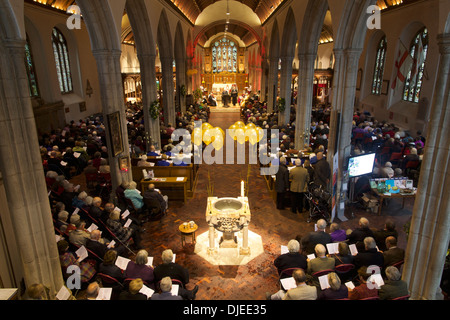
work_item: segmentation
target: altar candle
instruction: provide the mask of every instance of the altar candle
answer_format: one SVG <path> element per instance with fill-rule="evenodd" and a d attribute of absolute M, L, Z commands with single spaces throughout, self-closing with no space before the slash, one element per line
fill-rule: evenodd
<path fill-rule="evenodd" d="M 241 197 L 244 197 L 244 182 L 242 179 L 241 184 Z"/>

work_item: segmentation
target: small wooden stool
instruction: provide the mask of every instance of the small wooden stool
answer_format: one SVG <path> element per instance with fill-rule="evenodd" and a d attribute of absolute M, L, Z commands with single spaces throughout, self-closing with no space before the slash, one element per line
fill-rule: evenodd
<path fill-rule="evenodd" d="M 198 228 L 198 227 L 195 223 L 193 228 L 191 228 L 189 224 L 186 226 L 183 224 L 182 223 L 179 227 L 180 234 L 181 238 L 181 243 L 183 247 L 186 243 L 186 237 L 191 237 L 192 239 L 192 243 L 195 244 L 196 242 L 196 232 Z"/>

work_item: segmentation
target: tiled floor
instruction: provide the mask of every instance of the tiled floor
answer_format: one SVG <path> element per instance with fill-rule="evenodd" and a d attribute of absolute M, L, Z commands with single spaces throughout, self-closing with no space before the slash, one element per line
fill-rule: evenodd
<path fill-rule="evenodd" d="M 223 164 L 206 165 L 202 164 L 199 169 L 194 197 L 188 200 L 184 206 L 181 202 L 171 202 L 169 213 L 161 221 L 149 222 L 145 225 L 146 231 L 143 238 L 143 245 L 154 258 L 154 264 L 160 264 L 162 251 L 167 248 L 172 249 L 176 255 L 177 262 L 186 267 L 190 273 L 189 289 L 198 284 L 199 288 L 197 299 L 202 300 L 258 300 L 265 299 L 265 291 L 273 292 L 278 290 L 278 276 L 272 261 L 280 254 L 280 245 L 286 245 L 288 241 L 300 234 L 304 234 L 314 229 L 314 222 L 308 223 L 306 214 L 300 215 L 294 214 L 289 210 L 277 210 L 274 202 L 267 190 L 265 179 L 260 175 L 258 166 Z M 201 234 L 208 231 L 205 215 L 208 193 L 207 189 L 208 181 L 208 172 L 214 187 L 214 197 L 238 197 L 240 192 L 240 181 L 246 177 L 249 169 L 250 174 L 248 195 L 251 212 L 251 222 L 248 229 L 262 237 L 264 252 L 246 264 L 238 266 L 227 266 L 213 265 L 194 253 L 195 247 L 189 243 L 182 248 L 178 227 L 181 223 L 193 220 L 200 226 L 196 234 Z M 402 227 L 409 219 L 412 213 L 413 201 L 407 200 L 404 209 L 400 208 L 402 203 L 391 200 L 381 216 L 356 208 L 347 208 L 346 215 L 349 220 L 340 224 L 343 229 L 356 228 L 360 217 L 364 216 L 368 218 L 372 228 L 382 228 L 387 218 L 392 218 L 396 223 L 399 234 L 399 247 L 406 248 L 406 237 Z M 239 119 L 239 112 L 217 113 L 211 112 L 210 123 L 214 126 L 219 126 L 224 130 Z"/>

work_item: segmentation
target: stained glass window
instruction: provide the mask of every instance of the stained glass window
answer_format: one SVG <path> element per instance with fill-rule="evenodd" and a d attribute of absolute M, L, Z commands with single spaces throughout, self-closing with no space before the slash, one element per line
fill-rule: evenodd
<path fill-rule="evenodd" d="M 72 80 L 68 50 L 67 43 L 64 37 L 60 31 L 56 28 L 54 28 L 52 34 L 52 41 L 54 53 L 55 61 L 60 89 L 62 93 L 69 93 L 73 91 L 73 87 Z"/>
<path fill-rule="evenodd" d="M 376 95 L 380 95 L 383 81 L 383 77 L 384 73 L 386 56 L 386 50 L 387 44 L 386 37 L 383 37 L 380 41 L 377 48 L 377 55 L 376 55 L 374 71 L 372 86 L 372 94 Z"/>
<path fill-rule="evenodd" d="M 417 103 L 419 102 L 421 87 L 422 89 L 424 71 L 425 63 L 427 55 L 428 47 L 428 31 L 425 27 L 417 33 L 412 42 L 410 49 L 410 54 L 414 61 L 411 69 L 406 78 L 405 82 L 405 86 L 403 94 L 403 100 L 406 101 Z"/>
<path fill-rule="evenodd" d="M 33 57 L 32 53 L 31 46 L 28 36 L 27 36 L 26 40 L 25 49 L 25 63 L 27 74 L 28 81 L 29 85 L 29 89 L 30 97 L 40 97 L 39 90 L 34 65 Z"/>
<path fill-rule="evenodd" d="M 236 46 L 234 42 L 228 39 L 224 38 L 223 39 L 216 41 L 212 49 L 212 57 L 213 73 L 228 72 L 237 72 L 237 50 Z"/>

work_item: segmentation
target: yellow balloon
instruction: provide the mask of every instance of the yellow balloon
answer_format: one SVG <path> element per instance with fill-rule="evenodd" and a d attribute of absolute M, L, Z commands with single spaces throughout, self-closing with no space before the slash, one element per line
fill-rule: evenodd
<path fill-rule="evenodd" d="M 256 129 L 255 129 L 257 133 L 258 137 L 258 142 L 259 142 L 263 139 L 264 135 L 264 130 L 260 127 L 256 127 Z"/>
<path fill-rule="evenodd" d="M 200 146 L 202 143 L 202 130 L 199 128 L 195 128 L 193 131 L 192 136 L 192 140 L 195 145 Z"/>
<path fill-rule="evenodd" d="M 241 144 L 245 143 L 246 139 L 244 130 L 241 128 L 239 128 L 235 130 L 235 134 L 236 138 L 235 140 L 236 140 Z"/>
<path fill-rule="evenodd" d="M 246 127 L 248 128 L 252 128 L 255 129 L 256 127 L 256 125 L 254 123 L 250 122 L 249 122 Z"/>
<path fill-rule="evenodd" d="M 204 131 L 203 136 L 203 142 L 207 145 L 208 145 L 212 142 L 212 138 L 211 131 L 210 129 L 206 129 L 208 130 Z"/>
<path fill-rule="evenodd" d="M 245 126 L 245 124 L 241 121 L 237 121 L 235 124 L 237 128 L 244 128 Z"/>
<path fill-rule="evenodd" d="M 204 132 L 209 129 L 211 129 L 214 127 L 210 124 L 205 122 L 205 123 L 202 124 L 202 131 Z"/>
<path fill-rule="evenodd" d="M 258 138 L 257 133 L 255 129 L 251 128 L 246 131 L 246 140 L 247 140 L 253 145 L 257 143 Z"/>
<path fill-rule="evenodd" d="M 213 146 L 215 150 L 219 150 L 223 148 L 224 144 L 223 138 L 220 136 L 216 136 L 216 137 L 212 143 Z"/>

